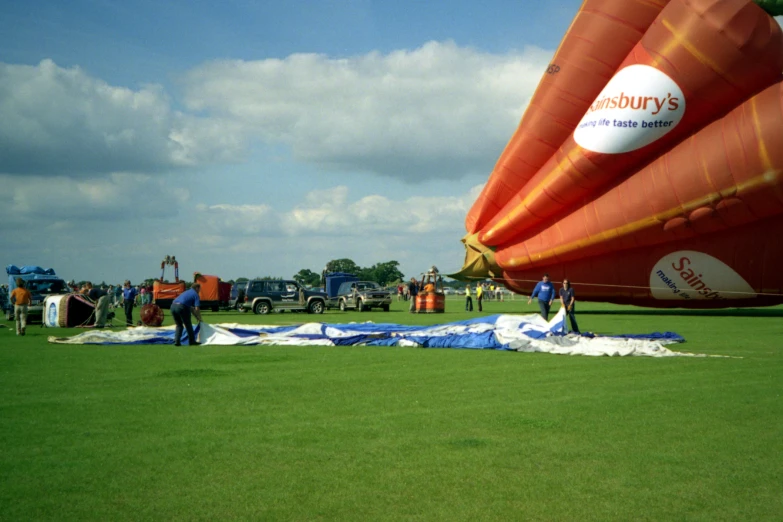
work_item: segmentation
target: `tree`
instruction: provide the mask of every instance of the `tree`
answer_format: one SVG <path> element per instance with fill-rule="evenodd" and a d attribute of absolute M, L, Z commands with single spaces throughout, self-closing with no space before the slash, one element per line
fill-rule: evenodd
<path fill-rule="evenodd" d="M 360 277 L 365 280 L 375 281 L 376 282 L 383 286 L 400 281 L 404 279 L 404 275 L 399 269 L 399 262 L 392 260 L 392 261 L 377 263 L 371 267 L 363 269 L 362 268 Z"/>
<path fill-rule="evenodd" d="M 326 272 L 341 272 L 353 274 L 358 275 L 361 269 L 353 260 L 345 258 L 342 259 L 332 260 L 327 263 L 326 268 Z"/>
<path fill-rule="evenodd" d="M 306 286 L 310 286 L 315 287 L 320 285 L 321 279 L 320 275 L 308 269 L 301 269 L 297 274 L 293 276 L 293 279 L 301 285 Z"/>

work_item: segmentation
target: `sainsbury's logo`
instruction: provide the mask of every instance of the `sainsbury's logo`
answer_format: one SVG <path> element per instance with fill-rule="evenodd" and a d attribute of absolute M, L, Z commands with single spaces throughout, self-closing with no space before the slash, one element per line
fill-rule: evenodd
<path fill-rule="evenodd" d="M 705 253 L 694 251 L 678 251 L 667 255 L 660 259 L 653 268 L 650 277 L 650 289 L 653 297 L 662 300 L 693 300 L 704 299 L 709 300 L 744 299 L 756 297 L 756 292 L 736 271 L 721 261 Z"/>
<path fill-rule="evenodd" d="M 634 151 L 655 142 L 670 132 L 682 120 L 686 107 L 685 97 L 678 85 L 665 73 L 653 67 L 645 65 L 632 65 L 622 69 L 611 79 L 588 109 L 573 134 L 574 139 L 578 145 L 589 151 L 606 154 L 616 154 Z"/>
<path fill-rule="evenodd" d="M 664 108 L 669 111 L 675 111 L 679 109 L 680 105 L 680 98 L 668 93 L 663 98 L 651 96 L 641 96 L 633 95 L 629 96 L 622 92 L 618 96 L 606 97 L 600 97 L 589 107 L 587 115 L 596 111 L 614 109 L 625 109 L 649 111 L 654 116 L 659 114 Z"/>

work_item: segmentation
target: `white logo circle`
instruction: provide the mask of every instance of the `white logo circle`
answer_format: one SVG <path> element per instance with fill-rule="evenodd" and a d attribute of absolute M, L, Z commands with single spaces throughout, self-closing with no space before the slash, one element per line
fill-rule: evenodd
<path fill-rule="evenodd" d="M 669 76 L 655 68 L 645 65 L 631 65 L 618 72 L 608 83 L 585 114 L 574 132 L 574 140 L 583 148 L 597 153 L 612 154 L 630 152 L 651 144 L 672 130 L 681 120 L 685 111 L 685 98 L 680 88 Z"/>
<path fill-rule="evenodd" d="M 755 290 L 733 269 L 721 261 L 705 253 L 693 251 L 677 251 L 662 257 L 654 266 L 650 275 L 650 288 L 652 297 L 661 300 L 704 300 L 749 299 L 757 296 Z"/>

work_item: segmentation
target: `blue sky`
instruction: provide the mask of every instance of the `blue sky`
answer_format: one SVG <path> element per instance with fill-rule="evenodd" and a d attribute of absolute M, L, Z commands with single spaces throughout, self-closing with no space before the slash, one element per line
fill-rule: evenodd
<path fill-rule="evenodd" d="M 176 255 L 186 276 L 196 270 L 228 278 L 270 275 L 289 277 L 303 267 L 319 271 L 328 260 L 346 256 L 364 266 L 396 258 L 410 277 L 435 264 L 447 271 L 462 265 L 463 218 L 517 123 L 550 57 L 581 1 L 391 2 L 111 1 L 13 2 L 4 6 L 0 29 L 0 120 L 0 230 L 3 264 L 50 265 L 68 279 L 118 280 L 154 277 L 164 255 Z"/>

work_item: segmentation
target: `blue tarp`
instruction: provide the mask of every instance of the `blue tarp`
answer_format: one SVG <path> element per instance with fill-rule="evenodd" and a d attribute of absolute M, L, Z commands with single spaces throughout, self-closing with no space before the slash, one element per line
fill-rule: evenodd
<path fill-rule="evenodd" d="M 424 348 L 451 348 L 532 351 L 577 355 L 637 355 L 660 356 L 677 355 L 660 345 L 683 340 L 680 336 L 673 334 L 632 335 L 632 339 L 616 337 L 579 336 L 565 336 L 562 332 L 564 312 L 560 311 L 548 324 L 538 315 L 497 315 L 480 317 L 468 320 L 428 326 L 364 323 L 346 324 L 310 323 L 283 326 L 225 324 L 221 325 L 201 324 L 200 343 L 208 345 L 315 345 L 338 346 L 366 345 L 373 346 L 416 346 Z M 156 328 L 143 327 L 117 331 L 93 330 L 68 338 L 49 338 L 50 342 L 66 344 L 174 344 L 174 327 Z M 181 341 L 186 344 L 185 336 Z"/>
<path fill-rule="evenodd" d="M 39 266 L 29 265 L 31 266 L 23 266 L 20 268 L 15 265 L 9 265 L 6 267 L 6 271 L 9 276 L 14 275 L 28 275 L 32 274 L 51 275 L 56 275 L 54 269 L 50 268 L 49 269 L 45 269 Z"/>

